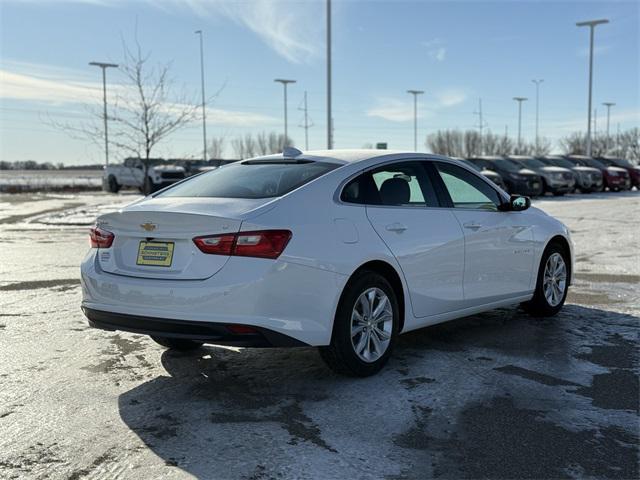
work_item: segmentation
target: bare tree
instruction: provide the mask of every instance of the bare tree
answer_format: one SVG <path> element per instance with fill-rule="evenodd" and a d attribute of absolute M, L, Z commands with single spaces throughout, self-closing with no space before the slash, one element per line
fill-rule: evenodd
<path fill-rule="evenodd" d="M 475 130 L 468 130 L 463 133 L 464 143 L 464 156 L 469 157 L 477 156 L 482 154 L 482 139 L 479 132 Z"/>
<path fill-rule="evenodd" d="M 581 132 L 575 132 L 566 136 L 559 141 L 563 149 L 566 154 L 571 154 L 586 155 L 587 150 L 586 147 L 587 144 L 586 135 Z M 605 155 L 608 149 L 606 135 L 601 135 L 597 134 L 592 136 L 591 145 L 591 155 L 595 157 L 598 156 Z"/>
<path fill-rule="evenodd" d="M 151 155 L 155 147 L 171 135 L 197 118 L 198 107 L 195 101 L 183 93 L 177 94 L 170 76 L 170 63 L 164 64 L 150 65 L 150 53 L 142 53 L 142 49 L 136 38 L 134 50 L 130 49 L 123 40 L 124 57 L 119 68 L 124 77 L 124 84 L 116 88 L 115 101 L 110 105 L 109 126 L 109 144 L 122 153 L 142 160 L 145 180 L 142 186 L 144 192 L 149 193 L 151 185 L 147 177 Z M 56 128 L 61 129 L 74 138 L 89 140 L 101 145 L 104 141 L 104 132 L 103 128 L 104 114 L 97 106 L 87 105 L 91 120 L 81 124 L 61 123 L 45 118 L 45 122 Z"/>
<path fill-rule="evenodd" d="M 457 130 L 440 130 L 427 136 L 426 146 L 434 153 L 448 156 L 457 157 L 463 156 L 463 135 L 461 131 Z"/>
<path fill-rule="evenodd" d="M 286 143 L 283 134 L 261 132 L 254 138 L 252 134 L 248 133 L 242 137 L 236 137 L 231 142 L 232 148 L 236 157 L 241 158 L 246 158 L 258 155 L 267 155 L 282 152 L 285 146 L 294 146 L 290 137 Z"/>
<path fill-rule="evenodd" d="M 210 143 L 207 150 L 210 158 L 216 159 L 220 159 L 223 157 L 225 145 L 225 137 L 221 136 L 211 138 Z"/>
<path fill-rule="evenodd" d="M 136 40 L 136 48 L 133 52 L 124 44 L 124 61 L 120 67 L 129 87 L 117 98 L 113 116 L 117 126 L 114 133 L 112 143 L 121 149 L 128 151 L 143 161 L 145 181 L 143 187 L 145 193 L 149 193 L 151 186 L 147 176 L 152 150 L 171 134 L 182 128 L 197 117 L 198 106 L 184 95 L 176 97 L 171 95 L 172 82 L 169 76 L 170 64 L 149 66 L 150 54 L 145 54 Z"/>

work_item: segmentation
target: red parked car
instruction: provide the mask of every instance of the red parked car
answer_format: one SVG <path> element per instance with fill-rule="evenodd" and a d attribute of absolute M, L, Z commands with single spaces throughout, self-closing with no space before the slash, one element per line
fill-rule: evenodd
<path fill-rule="evenodd" d="M 636 187 L 640 190 L 640 166 L 633 165 L 632 163 L 625 159 L 615 157 L 607 156 L 602 157 L 598 157 L 595 159 L 601 162 L 608 166 L 613 166 L 623 168 L 628 171 L 631 181 L 631 185 Z"/>
<path fill-rule="evenodd" d="M 603 183 L 603 190 L 607 188 L 612 191 L 627 190 L 631 189 L 631 179 L 629 174 L 626 169 L 615 166 L 608 166 L 601 162 L 590 157 L 581 155 L 569 155 L 565 157 L 570 161 L 577 165 L 593 167 L 599 169 L 602 173 L 604 182 Z"/>

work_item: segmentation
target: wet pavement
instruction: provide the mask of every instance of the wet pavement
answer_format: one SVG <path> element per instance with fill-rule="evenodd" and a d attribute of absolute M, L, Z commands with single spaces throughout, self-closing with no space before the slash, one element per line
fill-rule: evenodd
<path fill-rule="evenodd" d="M 401 335 L 392 359 L 380 375 L 365 379 L 342 378 L 328 371 L 313 348 L 281 350 L 206 347 L 188 356 L 167 352 L 144 336 L 90 329 L 81 313 L 78 266 L 88 248 L 86 225 L 96 214 L 137 198 L 133 195 L 0 195 L 0 478 L 216 478 L 220 479 L 353 478 L 419 479 L 430 478 L 639 478 L 640 270 L 640 194 L 635 192 L 538 200 L 535 204 L 564 221 L 571 229 L 576 248 L 576 280 L 564 310 L 553 319 L 532 318 L 518 308 L 502 309 Z"/>

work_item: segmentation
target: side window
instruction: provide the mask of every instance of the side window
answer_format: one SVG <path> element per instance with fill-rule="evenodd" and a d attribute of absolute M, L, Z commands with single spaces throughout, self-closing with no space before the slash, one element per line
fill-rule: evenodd
<path fill-rule="evenodd" d="M 474 174 L 466 170 L 455 165 L 445 163 L 435 162 L 437 170 L 448 192 L 454 207 L 459 208 L 475 209 L 497 211 L 501 203 L 501 199 L 497 191 L 488 184 Z"/>
<path fill-rule="evenodd" d="M 345 202 L 374 205 L 401 206 L 428 206 L 433 207 L 438 206 L 437 197 L 425 171 L 420 162 L 400 162 L 386 165 L 365 173 L 348 183 L 344 188 L 341 195 L 341 200 Z"/>

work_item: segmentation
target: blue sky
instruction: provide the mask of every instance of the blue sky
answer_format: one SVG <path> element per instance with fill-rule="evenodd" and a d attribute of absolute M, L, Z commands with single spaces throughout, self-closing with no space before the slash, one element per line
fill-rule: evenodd
<path fill-rule="evenodd" d="M 424 136 L 440 128 L 476 128 L 478 99 L 482 98 L 485 126 L 494 132 L 516 134 L 517 108 L 512 96 L 530 97 L 523 107 L 523 137 L 533 139 L 535 131 L 535 87 L 531 79 L 544 78 L 541 88 L 541 135 L 555 140 L 570 132 L 586 128 L 588 29 L 575 27 L 575 21 L 605 17 L 612 22 L 597 28 L 593 104 L 598 110 L 598 131 L 606 127 L 604 101 L 616 102 L 611 115 L 611 130 L 640 126 L 640 2 L 592 1 L 555 2 L 547 1 L 333 1 L 333 68 L 335 148 L 354 148 L 384 140 L 395 149 L 413 149 L 413 106 L 407 88 L 427 91 L 419 100 L 419 148 L 424 150 Z M 326 146 L 325 83 L 324 2 L 167 0 L 141 1 L 105 0 L 49 1 L 44 0 L 0 1 L 0 159 L 49 161 L 73 164 L 102 162 L 102 148 L 50 127 L 47 119 L 83 123 L 88 117 L 86 105 L 101 101 L 100 71 L 86 64 L 92 60 L 121 62 L 123 38 L 131 43 L 136 29 L 139 42 L 155 62 L 171 62 L 176 87 L 197 99 L 201 89 L 197 28 L 204 31 L 206 89 L 211 93 L 225 86 L 209 107 L 208 134 L 231 139 L 246 132 L 282 131 L 282 87 L 272 81 L 278 77 L 298 80 L 289 90 L 289 133 L 298 147 L 305 144 L 299 109 L 305 89 L 308 93 L 309 113 L 315 125 L 310 130 L 310 149 Z M 199 156 L 202 131 L 197 123 L 177 133 L 157 148 L 156 156 Z M 123 77 L 111 70 L 108 81 L 114 92 Z"/>

